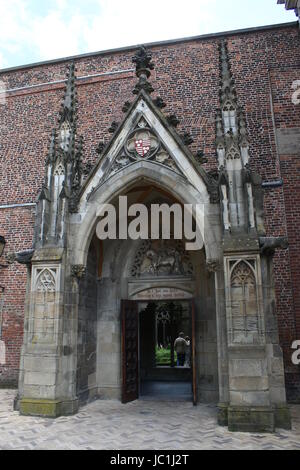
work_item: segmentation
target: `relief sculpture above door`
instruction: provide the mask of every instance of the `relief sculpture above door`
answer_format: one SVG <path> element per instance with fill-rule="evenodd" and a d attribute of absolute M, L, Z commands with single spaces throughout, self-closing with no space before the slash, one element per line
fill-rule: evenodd
<path fill-rule="evenodd" d="M 154 241 L 149 240 L 144 242 L 136 254 L 134 262 L 131 269 L 131 276 L 136 278 L 143 277 L 148 277 L 150 278 L 164 276 L 193 276 L 194 269 L 190 257 L 189 253 L 185 251 L 184 245 L 182 241 L 174 240 L 160 240 Z"/>

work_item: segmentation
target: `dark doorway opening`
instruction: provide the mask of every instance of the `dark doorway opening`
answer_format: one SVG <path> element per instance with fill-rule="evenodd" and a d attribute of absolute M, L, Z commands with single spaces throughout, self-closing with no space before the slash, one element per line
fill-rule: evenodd
<path fill-rule="evenodd" d="M 191 305 L 189 301 L 172 300 L 174 301 L 152 301 L 139 304 L 139 345 L 140 391 L 139 395 L 141 399 L 161 400 L 192 401 L 193 395 L 192 366 L 191 362 L 192 352 L 192 334 Z M 175 343 L 181 332 L 184 339 L 177 354 L 178 347 Z"/>
<path fill-rule="evenodd" d="M 127 403 L 140 398 L 172 401 L 191 400 L 195 406 L 197 402 L 196 370 L 195 325 L 195 309 L 193 301 L 151 301 L 142 303 L 135 301 L 123 300 L 121 313 L 122 321 L 122 402 Z M 165 332 L 163 337 L 166 341 L 165 350 L 171 350 L 166 364 L 160 364 L 160 357 L 157 352 L 160 347 L 158 342 L 161 317 L 157 315 L 163 310 L 167 311 L 170 316 L 170 336 Z M 184 360 L 182 364 L 177 363 L 178 358 L 176 354 L 175 341 L 180 333 L 190 338 L 189 352 L 186 357 L 190 356 L 189 361 Z M 184 326 L 188 334 L 183 331 Z"/>

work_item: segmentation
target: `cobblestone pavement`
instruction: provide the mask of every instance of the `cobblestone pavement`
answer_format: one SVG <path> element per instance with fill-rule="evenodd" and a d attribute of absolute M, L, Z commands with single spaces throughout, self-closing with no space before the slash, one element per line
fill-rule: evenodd
<path fill-rule="evenodd" d="M 62 417 L 55 420 L 20 416 L 18 412 L 12 411 L 12 403 L 16 392 L 11 390 L 0 390 L 0 450 L 13 449 L 57 449 L 144 450 L 180 450 L 227 449 L 250 450 L 259 449 L 263 450 L 288 449 L 300 450 L 300 406 L 292 406 L 293 426 L 293 431 L 279 431 L 273 435 L 231 433 L 225 428 L 219 427 L 216 422 L 217 412 L 216 407 L 211 405 L 200 405 L 195 408 L 189 403 L 177 403 L 138 401 L 127 405 L 123 405 L 116 401 L 97 401 L 90 404 L 80 410 L 79 414 L 71 417 Z"/>

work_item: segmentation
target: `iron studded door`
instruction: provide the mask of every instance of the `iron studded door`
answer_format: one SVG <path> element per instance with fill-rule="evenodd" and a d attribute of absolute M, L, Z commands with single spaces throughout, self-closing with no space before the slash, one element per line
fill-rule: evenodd
<path fill-rule="evenodd" d="M 121 314 L 122 322 L 122 403 L 126 404 L 139 398 L 139 372 L 138 368 L 139 364 L 138 357 L 138 337 L 139 333 L 138 328 L 138 305 L 136 301 L 123 300 L 121 306 L 122 310 Z"/>

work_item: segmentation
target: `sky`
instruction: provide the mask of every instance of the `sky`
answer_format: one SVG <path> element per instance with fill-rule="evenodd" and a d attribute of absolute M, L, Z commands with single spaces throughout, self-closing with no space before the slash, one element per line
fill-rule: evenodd
<path fill-rule="evenodd" d="M 80 54 L 133 45 L 245 28 L 296 21 L 296 17 L 293 11 L 286 11 L 283 5 L 277 5 L 277 0 L 144 0 L 0 0 L 0 69 Z"/>

